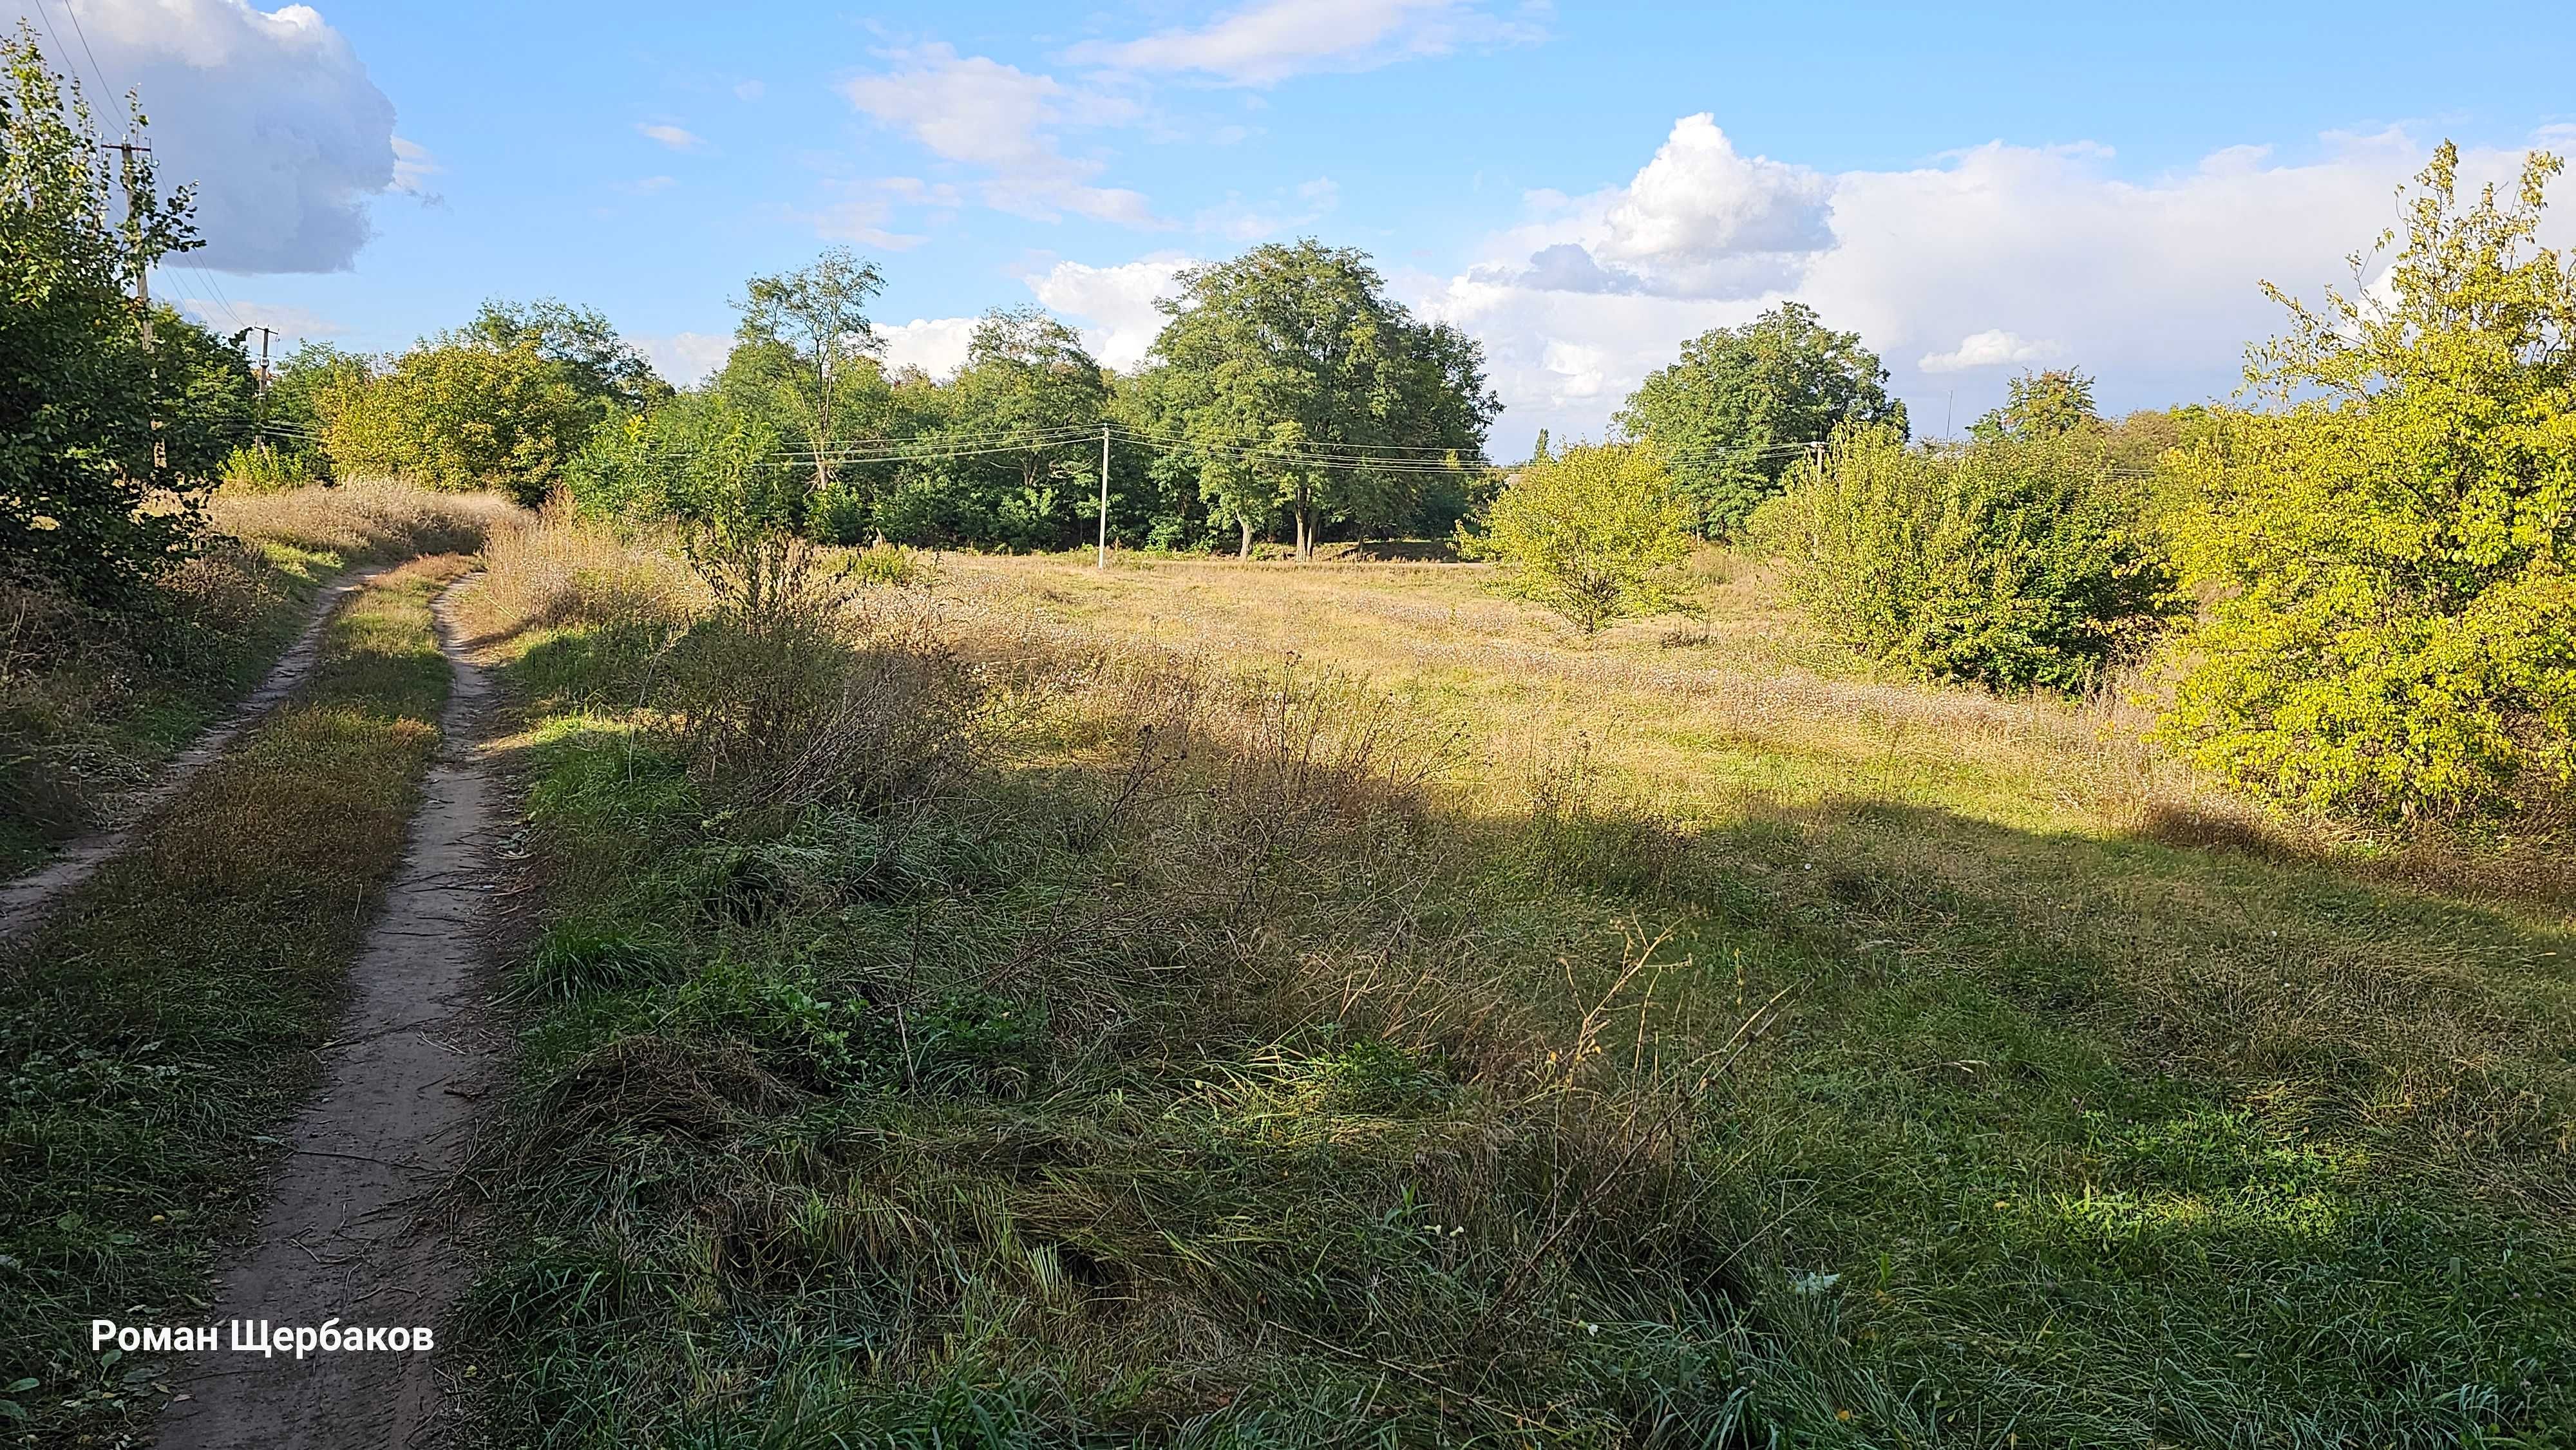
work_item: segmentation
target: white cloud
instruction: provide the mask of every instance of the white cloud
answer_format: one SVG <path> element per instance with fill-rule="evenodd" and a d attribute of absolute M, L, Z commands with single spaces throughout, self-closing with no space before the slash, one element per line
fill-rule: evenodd
<path fill-rule="evenodd" d="M 844 82 L 840 90 L 853 106 L 883 124 L 906 132 L 936 156 L 982 170 L 979 197 L 988 207 L 1035 220 L 1054 221 L 1066 212 L 1137 227 L 1161 226 L 1145 197 L 1136 191 L 1090 184 L 1106 167 L 1100 160 L 1063 154 L 1060 129 L 1126 124 L 1142 114 L 1135 102 L 1098 89 L 1078 88 L 983 57 L 962 57 L 945 44 L 886 53 L 892 69 Z"/>
<path fill-rule="evenodd" d="M 629 194 L 640 196 L 653 195 L 669 189 L 677 184 L 675 178 L 668 175 L 653 175 L 615 184 L 616 188 Z"/>
<path fill-rule="evenodd" d="M 52 59 L 85 82 L 108 130 L 117 129 L 123 93 L 140 91 L 163 186 L 198 185 L 198 226 L 207 246 L 187 255 L 191 263 L 229 272 L 323 272 L 347 269 L 371 233 L 368 199 L 393 188 L 414 189 L 420 172 L 399 172 L 392 106 L 343 36 L 302 4 L 265 13 L 239 0 L 80 0 L 79 14 L 89 50 Z M 91 57 L 114 96 L 97 96 Z M 27 0 L 16 0 L 7 11 L 33 16 Z"/>
<path fill-rule="evenodd" d="M 923 319 L 875 329 L 884 343 L 883 361 L 890 370 L 913 367 L 935 378 L 946 377 L 965 362 L 977 318 L 969 317 Z"/>
<path fill-rule="evenodd" d="M 2392 190 L 2423 164 L 2428 148 L 2406 133 L 2325 136 L 2314 159 L 2286 163 L 2261 147 L 2227 147 L 2180 171 L 2139 180 L 2115 175 L 2106 148 L 1978 145 L 1913 169 L 1826 174 L 1736 153 L 1708 117 L 1685 117 L 1630 182 L 1582 197 L 1532 192 L 1526 222 L 1490 239 L 1479 262 L 1452 276 L 1397 275 L 1399 295 L 1481 337 L 1510 414 L 1504 432 L 1600 436 L 1623 397 L 1688 338 L 1712 326 L 1739 325 L 1784 298 L 1813 304 L 1829 325 L 1857 332 L 1890 363 L 1895 392 L 1916 398 L 1919 425 L 1955 386 L 1962 417 L 2001 399 L 2000 364 L 2072 362 L 2101 377 L 2105 406 L 2124 407 L 2225 395 L 2236 383 L 2245 342 L 2276 332 L 2280 314 L 2257 287 L 2266 278 L 2302 294 L 2348 278 L 2342 258 L 2390 223 Z M 2466 153 L 2463 187 L 2513 174 L 2518 147 Z M 2576 232 L 2563 206 L 2550 228 Z"/>
<path fill-rule="evenodd" d="M 1944 373 L 2015 364 L 2027 364 L 2053 360 L 2064 355 L 2064 348 L 2055 341 L 2026 339 L 2011 331 L 1990 329 L 1965 336 L 1956 349 L 1946 353 L 1927 354 L 1916 364 L 1925 373 Z"/>
<path fill-rule="evenodd" d="M 712 149 L 705 139 L 682 127 L 670 124 L 638 123 L 635 129 L 640 134 L 671 150 L 682 152 L 700 152 Z"/>
<path fill-rule="evenodd" d="M 391 191 L 414 196 L 428 203 L 435 204 L 442 199 L 428 190 L 425 184 L 428 177 L 443 173 L 445 168 L 437 164 L 427 148 L 398 135 L 391 137 L 391 146 L 395 157 Z"/>
<path fill-rule="evenodd" d="M 279 336 L 272 346 L 272 356 L 280 355 L 280 344 L 291 346 L 293 340 L 314 339 L 345 335 L 347 327 L 300 307 L 244 301 L 218 301 L 195 298 L 181 298 L 180 307 L 210 328 L 228 333 L 234 329 L 268 327 Z M 250 345 L 255 358 L 259 341 L 254 333 Z"/>
<path fill-rule="evenodd" d="M 757 102 L 765 97 L 765 83 L 759 80 L 753 79 L 737 83 L 732 89 L 737 98 L 746 102 Z"/>
<path fill-rule="evenodd" d="M 670 335 L 626 337 L 626 341 L 643 351 L 661 377 L 677 386 L 692 386 L 723 366 L 735 341 L 730 335 L 682 331 Z"/>
<path fill-rule="evenodd" d="M 1040 302 L 1054 311 L 1092 324 L 1081 329 L 1086 348 L 1103 364 L 1123 370 L 1134 368 L 1145 356 L 1166 319 L 1154 306 L 1155 299 L 1175 292 L 1174 274 L 1195 263 L 1188 257 L 1163 254 L 1117 266 L 1099 267 L 1073 262 L 1058 262 L 1048 271 L 1025 279 Z"/>
<path fill-rule="evenodd" d="M 1467 0 L 1255 0 L 1202 26 L 1169 29 L 1128 42 L 1088 42 L 1068 52 L 1068 60 L 1125 70 L 1203 73 L 1236 84 L 1265 85 L 1308 71 L 1363 69 L 1406 57 L 1445 54 L 1465 44 L 1530 40 L 1539 32 L 1526 22 L 1506 20 Z"/>

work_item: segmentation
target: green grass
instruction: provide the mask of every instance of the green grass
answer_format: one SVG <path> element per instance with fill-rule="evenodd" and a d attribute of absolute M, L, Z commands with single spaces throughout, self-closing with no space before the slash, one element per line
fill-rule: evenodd
<path fill-rule="evenodd" d="M 1814 727 L 1677 691 L 1681 726 L 1639 730 L 1621 670 L 1664 669 L 1650 640 L 1557 658 L 1538 627 L 1485 618 L 1494 664 L 1465 669 L 1413 576 L 1313 575 L 1346 608 L 1313 652 L 1399 657 L 1415 634 L 1457 680 L 1407 706 L 1308 663 L 1284 673 L 1253 648 L 1204 668 L 1133 642 L 968 610 L 924 629 L 894 609 L 861 644 L 802 654 L 786 693 L 723 627 L 670 636 L 618 609 L 551 608 L 510 673 L 526 714 L 533 858 L 551 922 L 515 969 L 527 1018 L 502 1183 L 508 1247 L 480 1279 L 468 1323 L 491 1443 L 610 1445 L 2551 1445 L 2576 1443 L 2576 944 L 2558 916 L 2389 884 L 2322 860 L 2166 845 L 2119 826 L 2080 736 L 2042 709 L 1820 681 L 1773 657 L 1730 678 L 1785 677 Z M 804 701 L 764 718 L 770 751 L 846 752 L 850 778 L 884 779 L 889 749 L 831 707 L 836 680 L 883 677 L 889 653 L 961 688 L 862 698 L 910 721 L 952 710 L 966 744 L 889 789 L 771 801 L 707 745 L 730 698 Z M 1267 628 L 1281 574 L 1186 567 L 1191 598 L 1132 591 L 1219 648 Z M 1505 697 L 1587 730 L 1595 745 L 1493 760 Z M 1758 783 L 1656 791 L 1695 758 Z"/>
<path fill-rule="evenodd" d="M 372 902 L 395 870 L 449 682 L 430 619 L 429 600 L 461 564 L 454 558 L 421 561 L 376 580 L 334 614 L 315 670 L 294 695 L 191 783 L 130 849 L 78 891 L 42 930 L 0 958 L 0 1385 L 37 1381 L 8 1401 L 47 1441 L 99 1443 L 143 1433 L 161 1400 L 154 1367 L 103 1363 L 87 1347 L 87 1319 L 185 1323 L 204 1304 L 217 1254 L 254 1218 L 275 1159 L 273 1129 L 313 1088 L 320 1045 L 343 1002 L 343 973 L 364 940 Z"/>

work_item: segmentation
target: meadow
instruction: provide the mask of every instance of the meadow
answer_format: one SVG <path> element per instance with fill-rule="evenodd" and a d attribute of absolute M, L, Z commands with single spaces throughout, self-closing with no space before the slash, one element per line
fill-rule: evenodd
<path fill-rule="evenodd" d="M 1885 680 L 1803 632 L 1755 563 L 1703 554 L 1704 618 L 1637 622 L 1582 640 L 1455 564 L 859 555 L 873 582 L 760 616 L 714 610 L 675 561 L 559 521 L 496 541 L 475 610 L 519 703 L 508 748 L 528 791 L 527 881 L 544 918 L 509 978 L 526 1021 L 516 1094 L 488 1151 L 502 1246 L 471 1300 L 484 1430 L 502 1444 L 2555 1444 L 2573 1436 L 2576 1005 L 2563 882 L 2549 860 L 2473 863 L 2238 804 L 2138 742 L 2137 681 L 2076 704 Z"/>

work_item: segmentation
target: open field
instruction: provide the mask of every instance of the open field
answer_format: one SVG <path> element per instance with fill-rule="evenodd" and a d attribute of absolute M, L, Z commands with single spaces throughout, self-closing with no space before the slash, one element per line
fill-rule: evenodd
<path fill-rule="evenodd" d="M 495 1173 L 514 1246 L 483 1278 L 471 1326 L 496 1442 L 1114 1444 L 2561 1444 L 2576 1436 L 2576 1066 L 2570 921 L 2524 878 L 2471 899 L 2226 803 L 2135 744 L 2122 713 L 1875 682 L 1801 638 L 1739 565 L 1703 623 L 1633 625 L 1583 646 L 1455 568 L 947 558 L 929 586 L 869 589 L 845 616 L 755 628 L 707 620 L 674 568 L 552 529 L 498 551 L 483 627 L 507 644 L 547 928 L 514 970 L 531 1025 Z"/>

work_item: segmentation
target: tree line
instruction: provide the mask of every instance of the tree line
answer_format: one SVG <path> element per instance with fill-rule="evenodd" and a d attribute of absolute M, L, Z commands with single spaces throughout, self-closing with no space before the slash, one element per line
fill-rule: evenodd
<path fill-rule="evenodd" d="M 1443 534 L 1479 502 L 1486 430 L 1498 411 L 1478 344 L 1448 324 L 1420 321 L 1391 299 L 1365 253 L 1308 242 L 1267 246 L 1183 272 L 1163 305 L 1168 320 L 1143 366 L 1123 373 L 1098 363 L 1075 330 L 1038 308 L 995 309 L 976 322 L 964 364 L 947 379 L 887 366 L 869 307 L 885 283 L 876 265 L 836 248 L 801 269 L 749 279 L 737 302 L 740 324 L 725 363 L 702 384 L 676 390 L 661 382 L 596 312 L 555 303 L 489 303 L 472 323 L 384 359 L 310 345 L 285 360 L 273 400 L 280 450 L 309 452 L 332 469 L 398 474 L 441 487 L 503 487 L 532 502 L 563 486 L 578 500 L 617 510 L 739 493 L 775 525 L 824 541 L 1057 550 L 1087 541 L 1096 525 L 1103 436 L 1109 437 L 1109 533 L 1130 548 L 1251 550 L 1276 537 L 1305 557 L 1325 538 Z"/>

